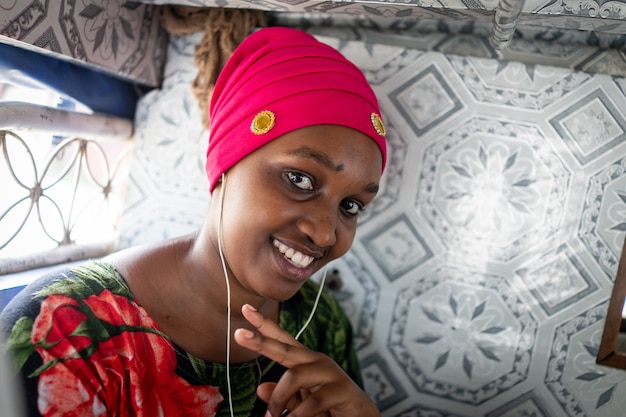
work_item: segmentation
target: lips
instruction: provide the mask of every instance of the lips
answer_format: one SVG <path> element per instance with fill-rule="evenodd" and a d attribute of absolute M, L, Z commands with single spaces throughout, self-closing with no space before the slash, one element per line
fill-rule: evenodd
<path fill-rule="evenodd" d="M 286 259 L 293 265 L 298 268 L 302 269 L 306 268 L 313 262 L 315 258 L 311 256 L 302 253 L 274 239 L 273 244 Z"/>

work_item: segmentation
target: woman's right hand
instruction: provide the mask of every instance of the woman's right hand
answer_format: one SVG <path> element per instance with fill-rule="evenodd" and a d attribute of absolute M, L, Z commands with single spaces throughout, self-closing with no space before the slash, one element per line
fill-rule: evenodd
<path fill-rule="evenodd" d="M 250 305 L 244 305 L 242 309 L 243 316 L 257 329 L 258 333 L 245 329 L 236 329 L 235 339 L 238 344 L 275 361 L 288 368 L 277 383 L 264 383 L 257 388 L 257 395 L 268 404 L 268 417 L 280 417 L 287 409 L 291 417 L 314 417 L 323 416 L 344 417 L 379 417 L 380 413 L 375 404 L 359 386 L 350 378 L 336 362 L 326 355 L 307 348 L 269 319 L 265 317 Z"/>

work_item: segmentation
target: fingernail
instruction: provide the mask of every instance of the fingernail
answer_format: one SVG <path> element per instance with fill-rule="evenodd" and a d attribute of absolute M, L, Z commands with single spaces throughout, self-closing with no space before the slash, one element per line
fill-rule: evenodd
<path fill-rule="evenodd" d="M 249 330 L 244 328 L 239 328 L 241 329 L 237 329 L 237 332 L 241 334 L 244 338 L 248 339 L 252 339 L 254 337 L 254 333 L 253 332 Z"/>
<path fill-rule="evenodd" d="M 247 305 L 247 309 L 248 308 L 252 311 L 256 312 L 258 310 L 255 307 L 249 304 L 245 304 L 246 307 Z"/>
<path fill-rule="evenodd" d="M 269 410 L 267 410 L 265 414 L 265 417 L 273 417 Z"/>

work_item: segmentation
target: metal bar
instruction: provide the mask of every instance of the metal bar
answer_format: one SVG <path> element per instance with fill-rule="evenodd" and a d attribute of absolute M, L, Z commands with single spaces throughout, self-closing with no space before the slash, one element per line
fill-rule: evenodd
<path fill-rule="evenodd" d="M 117 139 L 124 140 L 130 138 L 133 132 L 133 124 L 131 120 L 99 113 L 91 114 L 80 113 L 42 106 L 18 102 L 1 102 L 0 107 L 0 129 L 9 130 L 23 130 L 34 131 L 41 130 L 52 131 L 59 135 L 66 136 L 76 136 L 84 138 Z"/>
<path fill-rule="evenodd" d="M 490 34 L 489 41 L 491 45 L 495 50 L 500 51 L 506 48 L 514 36 L 515 30 L 519 21 L 525 0 L 500 0 L 495 10 L 492 29 Z"/>
<path fill-rule="evenodd" d="M 98 258 L 109 254 L 115 250 L 115 242 L 114 240 L 91 244 L 71 245 L 61 245 L 49 251 L 29 254 L 18 257 L 4 258 L 0 259 L 0 276 L 13 273 L 21 272 L 39 267 L 55 265 L 80 260 L 94 258 Z"/>

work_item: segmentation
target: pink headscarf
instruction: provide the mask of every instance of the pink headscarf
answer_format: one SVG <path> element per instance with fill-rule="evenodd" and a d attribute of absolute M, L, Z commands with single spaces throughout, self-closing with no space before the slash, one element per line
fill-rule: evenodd
<path fill-rule="evenodd" d="M 296 29 L 280 27 L 271 27 L 258 30 L 249 36 L 238 46 L 218 77 L 210 104 L 210 134 L 206 165 L 211 191 L 222 174 L 247 155 L 274 139 L 299 128 L 321 124 L 334 124 L 353 128 L 372 138 L 379 146 L 383 159 L 383 170 L 386 162 L 385 129 L 374 92 L 360 70 L 333 48 L 318 41 L 308 33 Z"/>

